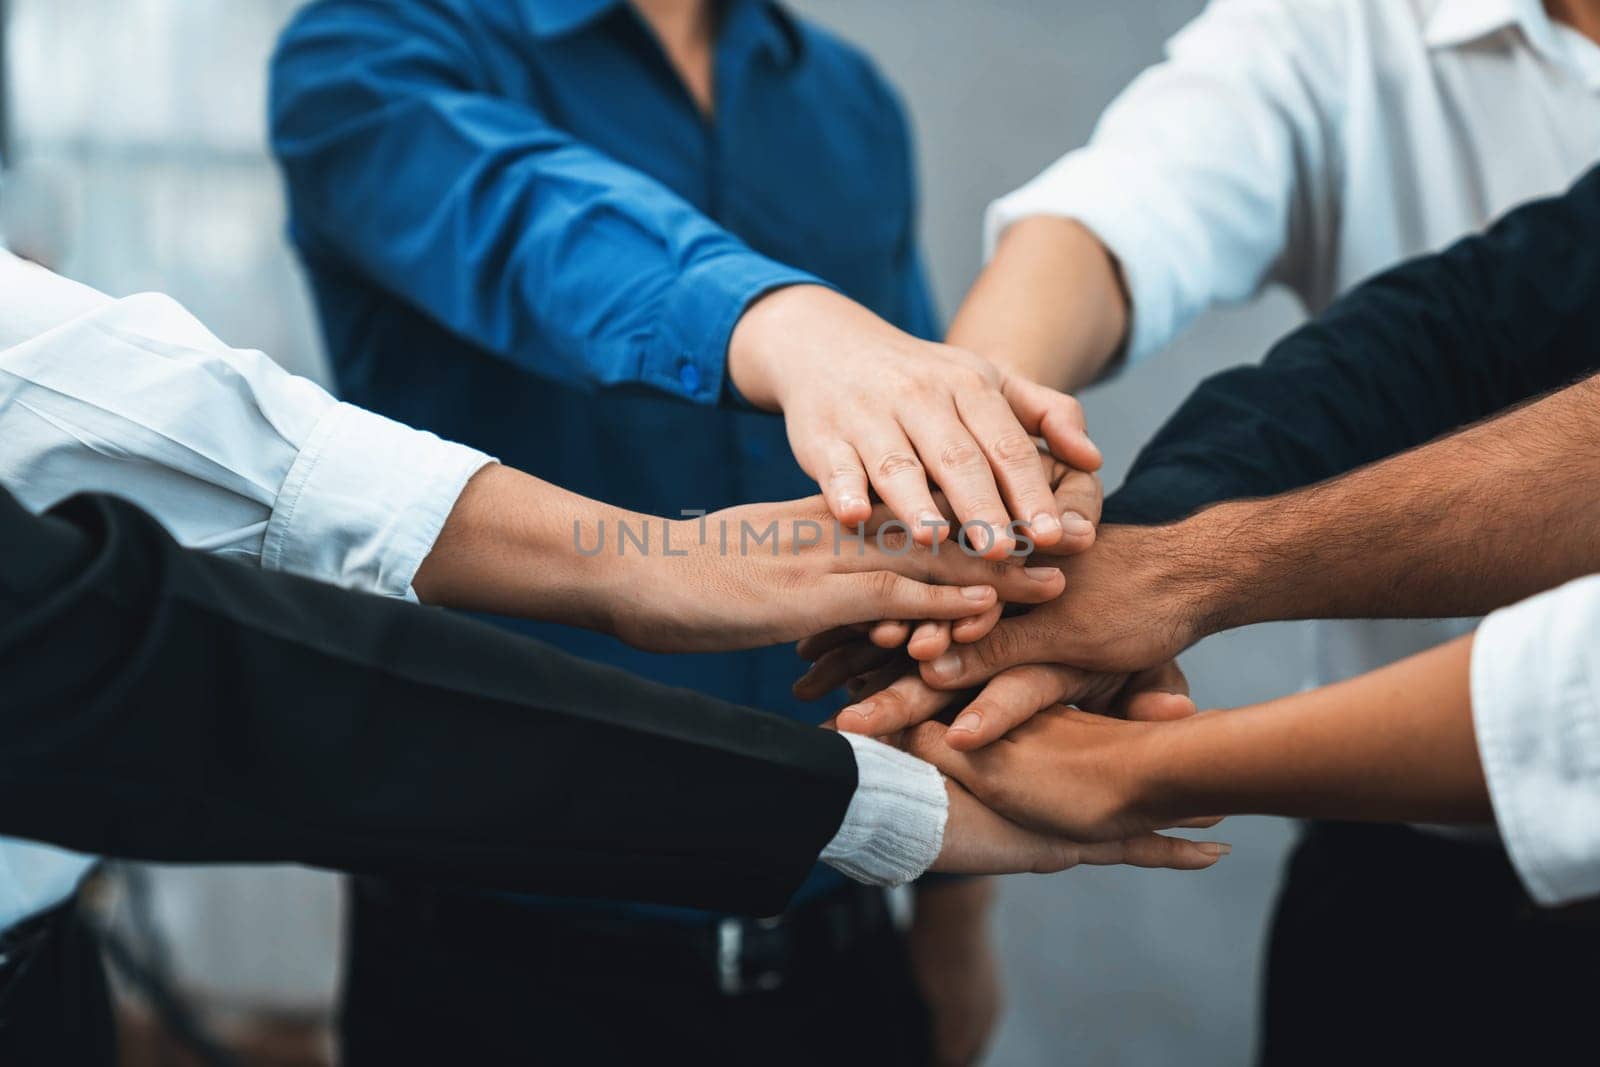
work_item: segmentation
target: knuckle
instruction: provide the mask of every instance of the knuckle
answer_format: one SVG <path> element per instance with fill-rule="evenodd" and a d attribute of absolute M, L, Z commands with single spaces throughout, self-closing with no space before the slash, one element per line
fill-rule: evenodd
<path fill-rule="evenodd" d="M 941 450 L 940 459 L 943 469 L 950 472 L 962 472 L 971 470 L 983 463 L 983 458 L 975 443 L 969 440 L 949 443 Z"/>
<path fill-rule="evenodd" d="M 1017 429 L 1003 434 L 995 440 L 992 446 L 993 453 L 1001 460 L 1009 465 L 1021 466 L 1025 464 L 1031 466 L 1038 462 L 1038 448 L 1032 438 L 1021 430 Z"/>
<path fill-rule="evenodd" d="M 959 349 L 948 350 L 954 361 L 945 374 L 945 381 L 950 390 L 957 395 L 972 395 L 992 389 L 998 377 L 989 372 L 990 365 L 980 357 Z"/>
<path fill-rule="evenodd" d="M 895 598 L 900 590 L 901 577 L 889 571 L 874 571 L 867 576 L 867 587 L 871 596 L 878 602 L 886 602 Z"/>
<path fill-rule="evenodd" d="M 921 464 L 915 456 L 905 450 L 894 450 L 879 457 L 876 467 L 878 474 L 881 478 L 893 478 L 911 472 L 918 472 L 922 469 Z"/>
<path fill-rule="evenodd" d="M 845 464 L 841 463 L 832 467 L 828 472 L 827 479 L 829 484 L 836 485 L 843 483 L 858 483 L 862 477 L 860 468 L 852 464 Z"/>

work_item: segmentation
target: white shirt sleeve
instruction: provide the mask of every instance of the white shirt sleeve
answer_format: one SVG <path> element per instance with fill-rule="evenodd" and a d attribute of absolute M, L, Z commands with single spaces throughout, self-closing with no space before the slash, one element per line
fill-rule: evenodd
<path fill-rule="evenodd" d="M 491 457 L 335 400 L 313 382 L 287 373 L 261 353 L 228 348 L 171 298 L 150 293 L 116 301 L 0 251 L 0 479 L 27 507 L 42 510 L 77 492 L 109 492 L 141 506 L 185 545 L 355 589 L 408 598 L 416 570 L 431 548 L 466 483 Z"/>
<path fill-rule="evenodd" d="M 859 781 L 839 830 L 820 855 L 821 860 L 855 880 L 873 885 L 892 886 L 912 881 L 927 871 L 940 854 L 948 812 L 948 796 L 942 775 L 931 765 L 881 742 L 855 734 L 841 733 L 855 753 Z"/>
<path fill-rule="evenodd" d="M 1088 145 L 1064 156 L 1025 186 L 991 204 L 984 219 L 986 256 L 1009 225 L 1032 215 L 1073 218 L 1087 226 L 1119 261 L 1133 309 L 1126 358 L 1134 362 L 1167 345 L 1188 323 L 1213 303 L 1248 298 L 1272 277 L 1296 285 L 1293 245 L 1316 227 L 1313 217 L 1329 213 L 1328 161 L 1336 125 L 1344 25 L 1337 6 L 1321 0 L 1217 0 L 1168 43 L 1166 61 L 1142 73 L 1104 112 Z"/>
<path fill-rule="evenodd" d="M 1514 866 L 1531 895 L 1541 904 L 1556 905 L 1600 894 L 1600 574 L 1573 582 L 1487 616 L 1476 635 L 1471 661 L 1471 692 L 1477 740 L 1498 827 Z"/>

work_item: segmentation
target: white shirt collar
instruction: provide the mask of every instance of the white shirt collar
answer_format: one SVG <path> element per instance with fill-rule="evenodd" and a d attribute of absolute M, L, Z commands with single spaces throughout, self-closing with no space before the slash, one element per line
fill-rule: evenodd
<path fill-rule="evenodd" d="M 1533 41 L 1537 31 L 1529 24 L 1540 23 L 1544 32 L 1550 29 L 1550 19 L 1538 0 L 1438 0 L 1426 21 L 1423 38 L 1430 48 L 1439 49 L 1453 48 L 1475 41 L 1513 25 L 1520 26 Z"/>
<path fill-rule="evenodd" d="M 1424 26 L 1424 40 L 1430 49 L 1451 49 L 1474 42 L 1510 27 L 1519 28 L 1528 45 L 1547 60 L 1573 72 L 1592 89 L 1600 91 L 1600 46 L 1567 27 L 1552 20 L 1540 0 L 1438 0 Z"/>

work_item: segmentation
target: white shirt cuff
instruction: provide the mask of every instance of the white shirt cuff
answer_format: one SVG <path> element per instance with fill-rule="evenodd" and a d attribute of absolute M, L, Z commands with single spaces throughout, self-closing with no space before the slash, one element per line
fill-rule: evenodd
<path fill-rule="evenodd" d="M 468 480 L 493 459 L 485 454 L 346 403 L 338 403 L 323 416 L 298 454 L 275 504 L 263 543 L 261 567 L 307 576 L 349 588 L 414 599 L 410 586 L 418 568 L 431 550 Z"/>
<path fill-rule="evenodd" d="M 1534 899 L 1549 907 L 1600 894 L 1600 651 L 1600 576 L 1574 582 L 1487 616 L 1475 638 L 1471 667 L 1471 694 L 1478 747 L 1497 823 L 1514 868 Z"/>
<path fill-rule="evenodd" d="M 932 765 L 873 739 L 848 733 L 840 734 L 853 748 L 858 768 L 858 785 L 837 833 L 823 851 L 819 859 L 857 881 L 872 885 L 891 886 L 910 882 L 927 871 L 940 854 L 948 812 L 948 797 L 943 777 Z"/>

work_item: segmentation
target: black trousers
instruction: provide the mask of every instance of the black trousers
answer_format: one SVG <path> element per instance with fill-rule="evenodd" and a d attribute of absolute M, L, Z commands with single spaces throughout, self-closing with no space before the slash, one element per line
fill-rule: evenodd
<path fill-rule="evenodd" d="M 1600 1052 L 1600 905 L 1542 911 L 1529 900 L 1501 848 L 1447 839 L 1399 826 L 1314 823 L 1293 853 L 1271 928 L 1258 1057 L 1263 1067 L 1333 1064 L 1552 1064 L 1595 1062 Z"/>
<path fill-rule="evenodd" d="M 0 935 L 0 1065 L 7 1067 L 111 1067 L 116 1061 L 115 1023 L 97 941 L 78 913 L 74 902 L 68 902 Z"/>
<path fill-rule="evenodd" d="M 340 1032 L 344 1067 L 387 1067 L 410 1063 L 494 1065 L 691 1063 L 699 1065 L 921 1065 L 929 1061 L 929 1022 L 909 970 L 902 936 L 886 923 L 836 953 L 820 948 L 821 936 L 804 937 L 780 988 L 728 996 L 716 987 L 714 961 L 694 951 L 678 951 L 679 924 L 640 919 L 631 935 L 613 919 L 593 923 L 580 912 L 540 912 L 481 897 L 407 890 L 366 881 L 355 887 L 349 932 L 350 946 Z"/>

